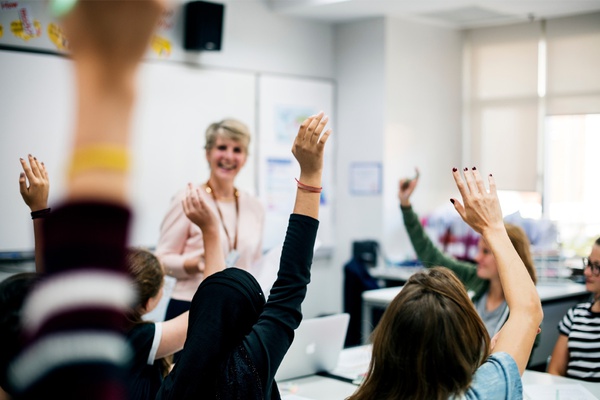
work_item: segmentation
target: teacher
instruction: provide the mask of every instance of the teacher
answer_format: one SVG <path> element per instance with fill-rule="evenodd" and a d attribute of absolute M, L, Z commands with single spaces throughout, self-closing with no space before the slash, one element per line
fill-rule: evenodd
<path fill-rule="evenodd" d="M 264 221 L 265 214 L 262 204 L 253 196 L 236 188 L 234 182 L 236 177 L 247 161 L 249 144 L 251 138 L 248 127 L 240 121 L 233 119 L 226 119 L 213 123 L 206 130 L 205 152 L 210 171 L 209 179 L 200 185 L 204 202 L 209 205 L 219 221 L 221 236 L 221 242 L 227 265 L 249 270 L 261 258 Z M 201 229 L 186 217 L 182 204 L 187 189 L 183 188 L 173 198 L 161 225 L 160 234 L 155 253 L 163 264 L 166 274 L 177 279 L 167 309 L 165 319 L 173 318 L 190 309 L 192 298 L 203 278 L 204 264 L 204 249 Z"/>

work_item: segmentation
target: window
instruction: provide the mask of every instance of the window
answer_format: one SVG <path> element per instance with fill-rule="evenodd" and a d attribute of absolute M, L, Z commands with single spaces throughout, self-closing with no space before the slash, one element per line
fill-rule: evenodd
<path fill-rule="evenodd" d="M 568 256 L 586 256 L 593 240 L 600 236 L 600 114 L 584 114 L 582 115 L 570 115 L 550 116 L 546 118 L 544 177 L 544 215 L 557 223 L 564 252 Z"/>

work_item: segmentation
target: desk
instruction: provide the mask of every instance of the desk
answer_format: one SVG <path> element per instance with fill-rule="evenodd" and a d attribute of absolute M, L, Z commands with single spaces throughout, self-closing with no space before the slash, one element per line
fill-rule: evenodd
<path fill-rule="evenodd" d="M 337 379 L 314 375 L 303 377 L 277 383 L 281 394 L 282 400 L 330 400 L 335 399 L 342 400 L 353 394 L 358 389 L 356 385 Z"/>
<path fill-rule="evenodd" d="M 336 399 L 343 400 L 355 392 L 357 385 L 333 378 L 314 375 L 286 381 L 277 382 L 282 396 L 282 400 L 329 400 Z M 526 370 L 521 378 L 525 389 L 530 385 L 578 384 L 584 387 L 588 390 L 598 399 L 600 399 L 600 384 L 576 380 L 563 377 L 555 376 L 542 372 Z M 350 351 L 354 351 L 359 348 L 344 349 L 343 352 Z M 368 360 L 366 360 L 364 369 L 368 368 Z M 366 349 L 368 346 L 360 346 Z"/>
<path fill-rule="evenodd" d="M 547 373 L 529 370 L 526 369 L 522 377 L 523 386 L 538 384 L 544 385 L 567 384 L 577 384 L 581 385 L 591 392 L 597 399 L 600 399 L 600 384 L 583 381 L 559 376 L 551 375 Z"/>
<path fill-rule="evenodd" d="M 533 353 L 530 366 L 544 366 L 548 357 L 551 353 L 558 336 L 557 325 L 569 308 L 589 298 L 589 294 L 586 290 L 584 284 L 565 282 L 551 283 L 546 282 L 537 284 L 537 289 L 541 300 L 544 313 L 540 343 Z M 386 308 L 400 291 L 402 286 L 365 291 L 362 295 L 363 307 L 362 336 L 365 344 L 374 326 L 371 316 L 374 308 Z"/>

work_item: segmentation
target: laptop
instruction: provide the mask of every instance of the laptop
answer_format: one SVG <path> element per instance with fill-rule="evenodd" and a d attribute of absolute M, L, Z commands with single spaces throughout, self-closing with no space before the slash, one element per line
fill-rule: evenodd
<path fill-rule="evenodd" d="M 315 374 L 319 372 L 330 372 L 337 366 L 338 360 L 344 344 L 350 317 L 348 313 L 341 313 L 332 315 L 314 318 L 304 319 L 296 330 L 294 339 L 283 360 L 275 376 L 276 382 Z"/>

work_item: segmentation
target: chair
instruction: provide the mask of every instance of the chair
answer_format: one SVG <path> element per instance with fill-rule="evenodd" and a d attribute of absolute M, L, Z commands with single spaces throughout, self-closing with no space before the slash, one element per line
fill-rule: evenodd
<path fill-rule="evenodd" d="M 376 266 L 378 243 L 373 241 L 353 242 L 353 256 L 351 260 L 344 265 L 344 285 L 343 289 L 344 303 L 344 311 L 350 315 L 350 319 L 344 347 L 349 347 L 362 344 L 361 329 L 362 321 L 363 317 L 362 312 L 362 293 L 366 290 L 376 289 L 380 287 L 379 282 L 368 273 L 368 266 Z"/>

